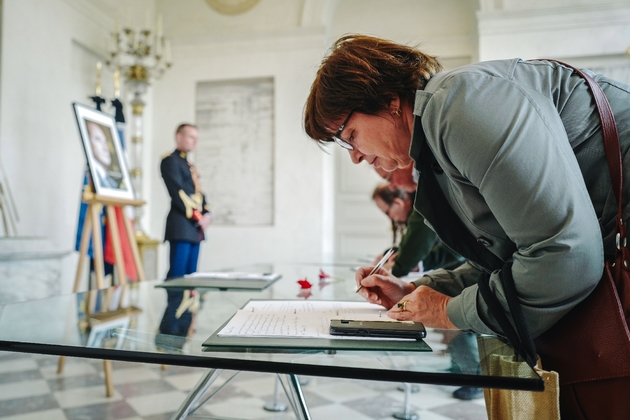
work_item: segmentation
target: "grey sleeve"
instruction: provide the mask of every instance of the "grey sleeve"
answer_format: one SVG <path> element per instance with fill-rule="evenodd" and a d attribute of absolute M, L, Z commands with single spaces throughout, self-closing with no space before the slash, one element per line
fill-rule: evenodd
<path fill-rule="evenodd" d="M 471 197 L 484 202 L 491 213 L 482 215 L 489 221 L 480 225 L 502 231 L 518 247 L 513 256 L 512 272 L 521 306 L 533 336 L 540 335 L 589 294 L 600 279 L 603 268 L 603 248 L 600 228 L 578 164 L 557 111 L 552 100 L 522 87 L 510 80 L 483 74 L 461 74 L 442 83 L 429 102 L 422 117 L 427 140 L 451 182 L 465 184 L 466 195 L 458 199 L 458 212 L 472 219 L 482 217 L 468 206 Z M 468 285 L 447 305 L 447 312 L 453 323 L 460 329 L 500 333 L 475 285 Z M 490 286 L 507 312 L 507 304 L 497 271 L 490 276 Z"/>
<path fill-rule="evenodd" d="M 412 281 L 417 286 L 424 285 L 428 286 L 437 291 L 451 297 L 459 295 L 467 287 L 476 284 L 476 279 L 482 271 L 470 262 L 465 262 L 460 266 L 453 270 L 438 269 L 427 272 L 419 279 Z"/>

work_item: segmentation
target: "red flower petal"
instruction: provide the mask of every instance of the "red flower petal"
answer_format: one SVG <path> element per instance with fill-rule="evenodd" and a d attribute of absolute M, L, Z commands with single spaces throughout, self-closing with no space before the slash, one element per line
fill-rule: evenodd
<path fill-rule="evenodd" d="M 308 278 L 304 278 L 297 281 L 297 282 L 303 290 L 304 289 L 309 289 L 313 286 L 312 285 L 307 279 Z"/>
<path fill-rule="evenodd" d="M 297 296 L 298 297 L 305 299 L 308 299 L 311 295 L 312 297 L 312 293 L 310 289 L 304 289 L 299 292 Z"/>

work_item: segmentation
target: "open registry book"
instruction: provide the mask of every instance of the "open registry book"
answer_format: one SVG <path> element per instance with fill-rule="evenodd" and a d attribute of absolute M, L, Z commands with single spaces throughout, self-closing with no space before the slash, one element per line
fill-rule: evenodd
<path fill-rule="evenodd" d="M 384 321 L 399 322 L 387 317 L 387 310 L 380 306 L 366 302 L 346 301 L 268 300 L 250 300 L 243 308 L 239 310 L 217 335 L 221 337 L 314 338 L 364 340 L 376 340 L 372 337 L 356 337 L 334 336 L 329 333 L 330 319 L 338 319 L 372 321 Z M 386 338 L 390 341 L 396 339 Z"/>

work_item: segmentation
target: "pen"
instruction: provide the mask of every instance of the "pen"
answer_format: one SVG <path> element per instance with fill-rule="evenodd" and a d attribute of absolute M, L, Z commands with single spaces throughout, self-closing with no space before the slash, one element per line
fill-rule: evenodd
<path fill-rule="evenodd" d="M 396 250 L 392 247 L 386 252 L 382 258 L 374 267 L 368 275 L 368 276 L 372 275 L 386 263 L 390 257 L 395 251 Z M 361 285 L 360 284 L 355 293 L 357 293 L 361 290 L 363 286 Z"/>

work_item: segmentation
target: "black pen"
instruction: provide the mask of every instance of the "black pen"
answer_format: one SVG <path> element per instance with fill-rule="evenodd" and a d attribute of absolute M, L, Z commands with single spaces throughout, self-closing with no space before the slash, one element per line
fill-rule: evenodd
<path fill-rule="evenodd" d="M 392 247 L 386 252 L 382 258 L 374 267 L 368 275 L 367 277 L 374 274 L 379 269 L 387 262 L 391 255 L 395 252 L 395 248 Z M 361 290 L 363 286 L 361 285 L 360 284 L 355 293 L 357 293 Z"/>

